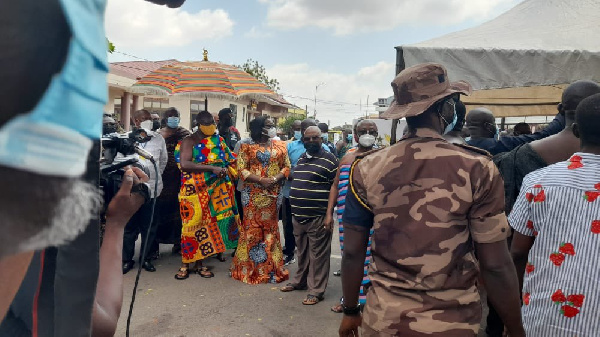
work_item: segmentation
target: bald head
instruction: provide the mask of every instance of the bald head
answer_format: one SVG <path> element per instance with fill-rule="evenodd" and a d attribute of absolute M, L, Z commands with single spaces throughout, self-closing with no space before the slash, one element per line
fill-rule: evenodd
<path fill-rule="evenodd" d="M 141 123 L 147 120 L 152 120 L 152 118 L 150 113 L 148 110 L 142 109 L 143 110 L 138 110 L 133 113 L 133 116 L 134 124 L 139 127 Z"/>
<path fill-rule="evenodd" d="M 592 81 L 581 80 L 575 82 L 570 85 L 563 91 L 561 103 L 564 110 L 575 110 L 580 102 L 585 98 L 595 94 L 600 93 L 600 86 L 596 83 Z"/>
<path fill-rule="evenodd" d="M 488 109 L 483 107 L 479 107 L 472 110 L 467 114 L 466 119 L 466 123 L 472 138 L 493 138 L 496 132 L 495 118 L 492 112 Z"/>

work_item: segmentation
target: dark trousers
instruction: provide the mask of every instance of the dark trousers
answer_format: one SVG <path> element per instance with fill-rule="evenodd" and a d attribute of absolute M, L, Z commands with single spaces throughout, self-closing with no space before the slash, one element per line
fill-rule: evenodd
<path fill-rule="evenodd" d="M 128 261 L 133 260 L 135 248 L 135 243 L 139 234 L 141 234 L 142 240 L 142 245 L 140 251 L 141 255 L 146 244 L 146 235 L 150 224 L 150 233 L 147 242 L 153 243 L 155 241 L 156 231 L 157 230 L 156 221 L 151 225 L 150 221 L 152 213 L 152 198 L 150 201 L 141 206 L 141 207 L 133 216 L 127 224 L 124 231 L 123 248 L 123 252 L 122 261 Z M 144 260 L 150 260 L 152 249 L 148 248 Z"/>
<path fill-rule="evenodd" d="M 282 254 L 289 256 L 293 256 L 296 246 L 295 238 L 294 233 L 294 227 L 292 219 L 291 208 L 289 198 L 284 198 L 282 210 L 282 218 L 284 233 L 285 245 L 285 249 Z"/>

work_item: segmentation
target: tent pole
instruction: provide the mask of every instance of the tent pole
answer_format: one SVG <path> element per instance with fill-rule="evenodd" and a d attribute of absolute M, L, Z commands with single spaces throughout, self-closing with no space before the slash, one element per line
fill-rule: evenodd
<path fill-rule="evenodd" d="M 207 111 L 208 111 L 208 103 L 207 96 L 205 96 L 204 106 L 204 110 Z"/>

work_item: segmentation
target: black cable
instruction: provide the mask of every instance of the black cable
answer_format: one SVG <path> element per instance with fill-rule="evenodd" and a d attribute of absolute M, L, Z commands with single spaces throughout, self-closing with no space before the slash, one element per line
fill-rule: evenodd
<path fill-rule="evenodd" d="M 151 243 L 148 241 L 151 229 L 153 224 L 154 212 L 156 202 L 156 198 L 158 190 L 158 180 L 160 177 L 158 174 L 158 168 L 156 163 L 154 159 L 150 159 L 154 167 L 155 172 L 156 176 L 154 187 L 154 197 L 152 201 L 150 223 L 144 239 L 143 241 L 145 244 L 140 254 L 139 260 L 139 264 L 134 286 L 127 320 L 126 337 L 129 337 L 131 319 L 139 280 L 141 274 L 143 259 L 145 258 L 146 252 Z"/>

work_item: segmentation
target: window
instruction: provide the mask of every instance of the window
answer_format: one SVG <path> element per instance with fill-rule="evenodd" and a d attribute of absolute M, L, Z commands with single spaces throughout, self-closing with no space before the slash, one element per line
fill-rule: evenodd
<path fill-rule="evenodd" d="M 119 97 L 114 99 L 114 115 L 116 116 L 120 116 L 121 114 L 122 109 L 121 104 L 121 97 Z"/>
<path fill-rule="evenodd" d="M 232 123 L 234 127 L 236 126 L 237 122 L 237 105 L 233 104 L 230 104 L 229 108 L 231 109 L 232 113 Z"/>
<path fill-rule="evenodd" d="M 167 98 L 156 98 L 144 97 L 143 104 L 143 108 L 147 110 L 151 113 L 156 113 L 160 115 L 162 118 L 162 113 L 167 109 L 169 108 L 169 99 Z"/>
<path fill-rule="evenodd" d="M 204 110 L 205 103 L 202 101 L 191 100 L 190 103 L 190 129 L 196 126 L 196 117 L 198 113 Z"/>

